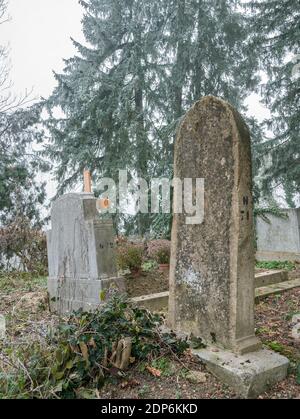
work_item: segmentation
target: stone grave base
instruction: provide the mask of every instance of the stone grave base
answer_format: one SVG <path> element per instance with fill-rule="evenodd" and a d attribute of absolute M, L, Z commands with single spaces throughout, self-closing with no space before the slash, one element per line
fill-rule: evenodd
<path fill-rule="evenodd" d="M 262 251 L 258 251 L 256 254 L 256 260 L 260 262 L 277 261 L 287 261 L 296 262 L 300 263 L 300 253 L 290 252 Z"/>
<path fill-rule="evenodd" d="M 209 348 L 198 350 L 193 350 L 193 354 L 197 356 L 206 366 L 210 372 L 225 384 L 232 388 L 241 398 L 255 398 L 263 393 L 276 383 L 286 378 L 289 364 L 288 359 L 272 351 L 263 349 L 255 352 L 244 355 L 237 355 L 231 352 L 217 348 L 209 347 Z"/>
<path fill-rule="evenodd" d="M 50 278 L 48 280 L 48 288 L 51 311 L 61 313 L 59 314 L 69 313 L 75 310 L 79 310 L 81 308 L 86 311 L 97 309 L 106 297 L 105 293 L 115 289 L 122 294 L 126 294 L 124 279 L 119 277 L 120 278 L 96 279 L 95 280 L 89 279 L 75 279 L 77 280 Z"/>

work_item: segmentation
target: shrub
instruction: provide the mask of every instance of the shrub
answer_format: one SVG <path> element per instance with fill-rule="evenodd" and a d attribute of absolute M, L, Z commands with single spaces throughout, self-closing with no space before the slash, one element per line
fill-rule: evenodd
<path fill-rule="evenodd" d="M 140 270 L 143 262 L 143 248 L 141 245 L 129 243 L 123 243 L 117 247 L 117 262 L 119 269 L 124 270 L 128 269 L 132 272 L 136 272 L 136 271 Z"/>
<path fill-rule="evenodd" d="M 147 260 L 147 261 L 143 263 L 142 268 L 144 272 L 150 272 L 154 270 L 157 270 L 158 266 L 157 267 L 157 262 L 153 260 Z"/>
<path fill-rule="evenodd" d="M 169 264 L 170 262 L 170 257 L 171 245 L 170 241 L 166 240 L 154 240 L 149 242 L 148 247 L 148 256 L 152 259 L 154 259 L 157 263 L 162 264 Z"/>
<path fill-rule="evenodd" d="M 38 275 L 47 275 L 47 248 L 46 235 L 42 230 L 31 227 L 29 220 L 20 217 L 15 219 L 11 224 L 4 228 L 0 229 L 0 266 L 5 270 L 11 270 L 13 269 L 21 271 L 28 272 Z"/>

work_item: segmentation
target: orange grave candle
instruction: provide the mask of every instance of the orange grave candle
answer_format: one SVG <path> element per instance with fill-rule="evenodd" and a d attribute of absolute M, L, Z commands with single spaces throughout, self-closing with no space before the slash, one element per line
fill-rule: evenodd
<path fill-rule="evenodd" d="M 98 199 L 97 204 L 98 211 L 99 210 L 108 210 L 110 206 L 110 200 L 107 198 L 100 198 L 102 199 Z"/>

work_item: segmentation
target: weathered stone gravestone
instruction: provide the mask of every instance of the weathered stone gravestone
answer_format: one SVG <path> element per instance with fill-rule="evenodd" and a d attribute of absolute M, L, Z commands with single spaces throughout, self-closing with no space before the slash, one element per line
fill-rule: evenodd
<path fill-rule="evenodd" d="M 248 396 L 263 390 L 266 384 L 285 377 L 288 363 L 286 359 L 271 352 L 260 350 L 261 344 L 255 335 L 254 322 L 254 243 L 250 136 L 247 128 L 239 114 L 228 103 L 213 97 L 207 97 L 195 104 L 185 117 L 179 129 L 175 147 L 175 177 L 183 180 L 187 178 L 204 179 L 205 188 L 204 201 L 204 221 L 197 225 L 187 225 L 186 220 L 187 214 L 175 214 L 173 223 L 170 280 L 169 325 L 175 330 L 188 333 L 201 338 L 208 344 L 217 348 L 200 351 L 198 355 L 216 375 L 237 389 L 241 395 Z M 175 192 L 175 201 L 179 199 Z"/>
<path fill-rule="evenodd" d="M 48 232 L 48 249 L 49 271 L 48 287 L 52 309 L 62 313 L 72 311 L 81 308 L 88 310 L 97 308 L 103 299 L 105 292 L 112 287 L 124 292 L 124 284 L 122 279 L 118 277 L 117 269 L 115 261 L 115 251 L 113 225 L 110 219 L 103 219 L 98 212 L 96 206 L 97 199 L 90 193 L 74 193 L 62 196 L 53 205 L 51 214 L 52 230 Z"/>

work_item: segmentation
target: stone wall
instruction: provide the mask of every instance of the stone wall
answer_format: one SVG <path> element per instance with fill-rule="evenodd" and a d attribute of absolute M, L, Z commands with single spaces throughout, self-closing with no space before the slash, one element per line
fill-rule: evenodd
<path fill-rule="evenodd" d="M 259 216 L 257 219 L 256 229 L 257 243 L 257 260 L 300 260 L 300 209 L 285 209 L 288 218 L 281 218 L 270 215 L 266 215 L 270 222 L 267 222 Z"/>

